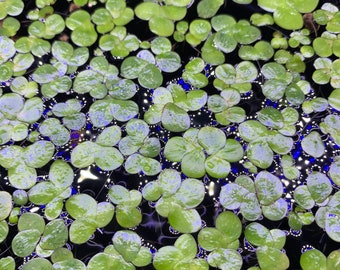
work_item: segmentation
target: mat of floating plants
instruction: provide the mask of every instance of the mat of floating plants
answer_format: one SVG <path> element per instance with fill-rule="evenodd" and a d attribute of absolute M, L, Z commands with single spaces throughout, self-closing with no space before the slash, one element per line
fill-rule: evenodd
<path fill-rule="evenodd" d="M 131 270 L 135 269 L 178 270 L 206 270 L 211 269 L 234 270 L 278 270 L 291 269 L 314 270 L 340 270 L 340 262 L 340 20 L 339 1 L 299 0 L 143 0 L 0 0 L 0 270 L 47 270 Z"/>

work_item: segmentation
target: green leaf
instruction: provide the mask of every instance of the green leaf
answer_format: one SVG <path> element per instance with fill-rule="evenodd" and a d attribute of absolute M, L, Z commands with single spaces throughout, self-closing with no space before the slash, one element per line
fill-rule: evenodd
<path fill-rule="evenodd" d="M 34 213 L 26 212 L 21 215 L 18 221 L 18 229 L 19 231 L 32 230 L 34 229 L 39 231 L 41 235 L 44 231 L 45 227 L 45 222 L 43 218 L 38 214 Z"/>
<path fill-rule="evenodd" d="M 121 129 L 120 127 L 115 125 L 116 126 L 111 126 L 104 129 L 99 135 L 96 139 L 96 143 L 102 146 L 113 146 L 117 144 L 120 141 L 121 137 Z"/>
<path fill-rule="evenodd" d="M 254 141 L 259 138 L 263 137 L 267 130 L 267 128 L 258 121 L 254 120 L 249 120 L 244 122 L 239 125 L 239 131 L 240 135 L 245 141 L 249 142 Z"/>
<path fill-rule="evenodd" d="M 272 128 L 279 129 L 283 127 L 284 125 L 284 119 L 281 112 L 279 110 L 272 107 L 266 107 L 257 112 L 257 114 L 258 120 L 263 124 L 267 126 Z"/>
<path fill-rule="evenodd" d="M 105 171 L 114 170 L 121 166 L 124 160 L 123 156 L 122 155 L 116 148 L 112 147 L 97 146 L 98 150 L 97 154 L 95 155 L 94 160 L 98 167 Z"/>
<path fill-rule="evenodd" d="M 54 146 L 51 142 L 42 140 L 40 140 L 27 147 L 24 151 L 25 160 L 27 165 L 34 168 L 40 168 L 47 164 L 51 159 L 53 155 L 55 150 Z"/>
<path fill-rule="evenodd" d="M 150 31 L 159 36 L 166 37 L 171 36 L 173 33 L 175 29 L 175 26 L 173 21 L 167 18 L 162 17 L 158 16 L 152 16 L 148 22 L 149 24 Z"/>
<path fill-rule="evenodd" d="M 98 203 L 97 207 L 96 218 L 97 227 L 101 228 L 107 226 L 111 221 L 114 215 L 114 207 L 111 203 L 107 202 L 100 202 L 102 203 Z"/>
<path fill-rule="evenodd" d="M 275 221 L 282 220 L 286 215 L 288 210 L 288 206 L 286 201 L 282 198 L 280 198 L 272 204 L 270 205 L 263 205 L 262 208 L 263 215 L 270 220 Z"/>
<path fill-rule="evenodd" d="M 60 247 L 64 246 L 67 241 L 68 237 L 68 230 L 64 223 L 65 222 L 61 219 L 57 219 L 50 221 L 46 226 L 44 232 L 40 241 L 40 244 L 41 248 L 46 249 L 53 250 Z"/>
<path fill-rule="evenodd" d="M 7 221 L 3 220 L 1 221 L 0 222 L 0 243 L 1 243 L 7 238 L 9 231 L 9 227 L 7 223 Z M 1 260 L 0 262 L 0 267 L 1 265 Z"/>
<path fill-rule="evenodd" d="M 269 99 L 274 101 L 278 100 L 282 98 L 285 92 L 285 90 L 287 86 L 286 82 L 276 79 L 270 79 L 272 80 L 267 80 L 262 87 L 263 94 Z"/>
<path fill-rule="evenodd" d="M 330 166 L 329 172 L 328 172 L 330 177 L 335 184 L 339 186 L 340 184 L 340 162 L 333 162 Z"/>
<path fill-rule="evenodd" d="M 84 25 L 81 26 L 74 29 L 71 34 L 71 40 L 77 45 L 81 47 L 87 47 L 93 45 L 97 39 L 97 32 L 96 32 L 94 27 L 90 22 L 86 21 Z M 66 23 L 67 25 L 67 21 L 66 19 Z"/>
<path fill-rule="evenodd" d="M 190 234 L 184 234 L 179 237 L 176 240 L 174 244 L 174 246 L 180 250 L 187 259 L 194 258 L 195 258 L 197 251 L 197 245 L 194 237 Z"/>
<path fill-rule="evenodd" d="M 80 260 L 71 258 L 63 261 L 57 262 L 53 264 L 53 269 L 66 270 L 73 269 L 82 270 L 86 270 L 86 265 L 81 261 Z"/>
<path fill-rule="evenodd" d="M 69 237 L 71 242 L 75 244 L 83 244 L 87 242 L 95 231 L 96 230 L 95 221 L 90 219 L 87 217 L 81 217 L 73 221 L 69 229 Z"/>
<path fill-rule="evenodd" d="M 242 159 L 243 157 L 243 148 L 241 144 L 237 141 L 234 139 L 227 139 L 224 147 L 215 154 L 215 156 L 223 159 L 229 162 L 236 162 Z"/>
<path fill-rule="evenodd" d="M 276 24 L 284 29 L 289 30 L 296 30 L 302 28 L 303 24 L 303 20 L 301 14 L 293 8 L 288 6 L 281 6 L 277 8 L 274 12 L 273 17 Z"/>
<path fill-rule="evenodd" d="M 147 138 L 144 142 L 144 143 L 139 150 L 139 151 L 143 156 L 150 157 L 155 157 L 159 155 L 161 149 L 161 145 L 159 139 L 155 137 L 150 137 L 152 138 Z"/>
<path fill-rule="evenodd" d="M 86 194 L 76 194 L 68 199 L 65 204 L 66 209 L 70 215 L 74 218 L 80 218 L 85 216 L 89 217 L 93 217 L 96 215 L 97 203 L 92 197 Z"/>
<path fill-rule="evenodd" d="M 308 154 L 316 158 L 320 157 L 324 154 L 325 148 L 325 147 L 322 141 L 321 137 L 319 133 L 315 131 L 311 131 L 307 136 L 302 139 L 301 144 L 303 150 Z"/>
<path fill-rule="evenodd" d="M 136 208 L 129 206 L 122 205 L 118 205 L 116 208 L 116 217 L 118 224 L 124 228 L 132 228 L 139 225 L 141 223 L 142 219 L 142 215 L 140 211 Z"/>
<path fill-rule="evenodd" d="M 260 38 L 261 34 L 260 30 L 256 27 L 249 24 L 247 21 L 241 20 L 234 26 L 234 30 L 233 33 L 234 37 L 238 43 L 243 44 L 250 44 Z"/>
<path fill-rule="evenodd" d="M 13 40 L 5 36 L 1 36 L 0 39 L 0 64 L 7 62 L 10 58 L 14 56 L 16 51 L 15 46 L 15 44 Z"/>
<path fill-rule="evenodd" d="M 130 195 L 128 190 L 124 187 L 120 185 L 113 185 L 110 189 L 108 193 L 109 199 L 115 204 L 127 203 L 130 199 Z"/>
<path fill-rule="evenodd" d="M 314 205 L 315 203 L 313 199 L 307 186 L 306 185 L 302 185 L 295 188 L 294 193 L 294 198 L 298 204 L 304 208 L 305 209 L 311 209 Z"/>
<path fill-rule="evenodd" d="M 177 202 L 179 204 L 186 208 L 192 208 L 196 207 L 203 201 L 205 194 L 205 189 L 203 183 L 200 181 L 192 178 L 188 178 L 186 179 L 181 182 L 180 187 L 175 193 L 174 198 Z M 164 183 L 163 186 L 163 195 L 164 197 L 166 193 L 170 193 L 167 191 L 169 190 L 164 188 Z M 164 178 L 163 171 L 160 175 Z M 159 181 L 161 181 L 160 178 Z"/>
<path fill-rule="evenodd" d="M 337 242 L 340 242 L 340 233 L 339 226 L 340 222 L 339 215 L 329 213 L 325 221 L 325 229 L 327 233 L 328 236 L 333 240 Z"/>
<path fill-rule="evenodd" d="M 179 172 L 175 170 L 171 169 L 164 169 L 160 174 L 158 178 L 158 183 L 163 196 L 168 197 L 175 194 L 177 192 L 181 185 L 181 177 Z"/>
<path fill-rule="evenodd" d="M 64 161 L 60 160 L 57 160 L 52 163 L 49 173 L 49 178 L 52 183 L 58 188 L 64 188 L 68 187 L 72 184 L 74 176 L 73 170 L 72 169 L 70 165 Z"/>
<path fill-rule="evenodd" d="M 210 18 L 214 16 L 222 5 L 223 5 L 223 1 L 219 0 L 218 1 L 208 0 L 203 0 L 202 2 L 201 0 L 197 6 L 197 12 L 199 17 L 204 18 Z"/>
<path fill-rule="evenodd" d="M 216 155 L 211 155 L 213 156 L 209 156 L 205 161 L 205 169 L 207 173 L 211 176 L 215 178 L 226 178 L 229 173 L 231 169 L 230 163 L 227 161 L 223 159 L 222 159 Z"/>
<path fill-rule="evenodd" d="M 311 172 L 313 173 L 309 174 L 306 180 L 307 182 L 307 186 L 312 198 L 318 203 L 322 202 L 331 194 L 332 190 L 332 186 L 330 181 L 327 176 L 322 173 L 318 172 Z"/>
<path fill-rule="evenodd" d="M 267 245 L 267 242 L 266 241 L 270 233 L 270 232 L 266 227 L 259 223 L 255 222 L 248 224 L 247 227 L 245 229 L 244 233 L 247 240 L 252 244 L 256 246 L 263 246 Z"/>
<path fill-rule="evenodd" d="M 182 137 L 175 136 L 175 137 L 170 138 L 168 142 L 166 144 L 164 149 L 164 153 L 165 157 L 171 161 L 177 162 L 181 161 L 183 157 L 187 151 L 188 142 Z"/>
<path fill-rule="evenodd" d="M 302 0 L 289 0 L 291 1 L 287 1 L 287 4 L 293 7 L 298 11 L 301 13 L 308 13 L 314 11 L 314 10 L 317 6 L 319 1 L 318 0 L 314 0 L 310 1 L 307 3 Z"/>
<path fill-rule="evenodd" d="M 114 261 L 111 255 L 104 253 L 97 253 L 92 257 L 88 263 L 87 268 L 89 270 L 99 270 L 110 269 L 114 267 Z"/>
<path fill-rule="evenodd" d="M 339 103 L 340 97 L 340 89 L 334 89 L 331 93 L 328 98 L 328 101 L 331 106 L 337 110 L 340 110 L 340 101 Z"/>
<path fill-rule="evenodd" d="M 252 193 L 255 193 L 255 188 L 253 180 L 247 175 L 239 175 L 235 180 L 235 184 L 236 184 L 243 188 Z"/>
<path fill-rule="evenodd" d="M 75 167 L 79 168 L 83 168 L 88 166 L 92 164 L 93 163 L 95 158 L 93 149 L 94 150 L 96 146 L 93 142 L 87 141 L 86 141 L 79 144 L 75 147 L 71 153 L 71 162 Z"/>
<path fill-rule="evenodd" d="M 247 155 L 250 161 L 256 166 L 262 169 L 264 169 L 269 168 L 273 161 L 273 152 L 270 148 L 266 142 L 252 142 L 248 144 L 247 151 Z"/>
<path fill-rule="evenodd" d="M 184 209 L 180 206 L 176 204 L 174 204 L 170 211 L 168 216 L 169 224 L 176 230 L 183 233 L 190 233 L 197 232 L 201 227 L 201 218 L 197 211 L 194 209 Z"/>
<path fill-rule="evenodd" d="M 164 107 L 162 113 L 161 119 L 162 121 L 162 125 L 168 130 L 174 132 L 182 132 L 186 130 L 190 127 L 190 120 L 189 116 L 183 109 L 172 103 L 167 103 Z"/>
<path fill-rule="evenodd" d="M 160 188 L 158 181 L 152 181 L 154 182 L 150 182 L 145 185 L 142 191 L 143 198 L 149 201 L 155 201 L 159 199 L 162 194 L 162 190 Z"/>
<path fill-rule="evenodd" d="M 162 169 L 161 165 L 159 161 L 152 158 L 144 157 L 138 154 L 133 154 L 126 160 L 125 164 L 125 168 L 128 172 L 133 174 L 135 173 L 142 172 L 147 175 L 151 175 L 150 176 L 158 174 L 161 170 Z"/>
<path fill-rule="evenodd" d="M 135 95 L 137 91 L 137 87 L 135 83 L 131 80 L 127 79 L 121 79 L 116 85 L 115 83 L 111 89 L 109 89 L 109 94 L 114 98 L 126 100 L 131 98 Z"/>
<path fill-rule="evenodd" d="M 36 69 L 35 71 L 32 75 L 33 80 L 37 82 L 38 83 L 42 84 L 51 82 L 59 77 L 59 73 L 56 67 L 53 66 L 49 64 L 44 64 Z"/>
<path fill-rule="evenodd" d="M 6 93 L 0 97 L 0 112 L 6 116 L 6 118 L 13 119 L 15 119 L 17 113 L 19 113 L 22 109 L 24 105 L 24 101 L 22 97 L 19 95 L 15 93 Z"/>
<path fill-rule="evenodd" d="M 37 121 L 41 116 L 43 112 L 43 103 L 41 99 L 37 97 L 34 97 L 27 100 L 26 101 L 22 109 L 17 115 L 17 119 L 24 122 L 29 123 L 33 123 Z"/>
<path fill-rule="evenodd" d="M 311 249 L 313 250 L 309 250 L 303 253 L 300 258 L 300 265 L 302 269 L 303 270 L 325 270 L 327 269 L 326 260 L 326 256 L 320 251 L 316 249 Z"/>
<path fill-rule="evenodd" d="M 225 235 L 222 232 L 215 228 L 211 227 L 206 227 L 201 230 L 200 231 L 198 235 L 198 242 L 200 246 L 204 249 L 208 251 L 211 251 L 218 248 L 226 248 L 227 246 L 227 239 Z"/>
<path fill-rule="evenodd" d="M 51 262 L 44 258 L 33 258 L 23 265 L 22 269 L 25 270 L 43 269 L 44 270 L 53 270 L 53 268 Z"/>
<path fill-rule="evenodd" d="M 142 70 L 142 69 L 149 63 L 144 60 L 140 58 L 133 56 L 132 56 L 124 59 L 121 66 L 121 75 L 127 79 L 133 79 L 138 78 L 138 77 Z"/>
<path fill-rule="evenodd" d="M 13 72 L 16 73 L 20 73 L 21 71 L 25 71 L 30 68 L 34 61 L 34 58 L 32 54 L 28 53 L 24 54 L 16 54 L 14 58 L 13 59 Z"/>
<path fill-rule="evenodd" d="M 220 214 L 219 215 L 216 219 L 215 224 L 216 222 L 216 228 L 223 233 L 226 237 L 226 241 L 227 243 L 231 243 L 239 238 L 241 234 L 242 230 L 242 225 L 240 219 L 233 212 L 229 211 L 225 211 Z"/>
<path fill-rule="evenodd" d="M 127 262 L 129 262 L 135 259 L 141 247 L 141 240 L 137 233 L 130 231 L 126 230 L 122 230 L 115 233 L 112 239 L 113 244 L 115 249 L 120 253 Z"/>
<path fill-rule="evenodd" d="M 155 65 L 151 64 L 147 64 L 146 66 L 141 69 L 139 74 L 138 77 L 138 81 L 143 87 L 148 88 L 155 88 L 161 85 L 163 81 L 163 79 L 162 75 L 160 71 Z"/>
<path fill-rule="evenodd" d="M 195 150 L 189 152 L 184 155 L 182 160 L 181 167 L 182 172 L 189 177 L 198 178 L 203 177 L 205 174 L 205 157 L 204 153 L 200 150 L 199 149 L 195 149 Z"/>
<path fill-rule="evenodd" d="M 235 18 L 229 15 L 225 14 L 218 14 L 211 19 L 211 24 L 213 29 L 217 32 L 225 28 L 227 29 L 230 28 L 236 24 L 236 22 Z"/>
<path fill-rule="evenodd" d="M 10 184 L 14 187 L 18 189 L 28 189 L 34 186 L 36 182 L 37 174 L 37 173 L 35 169 L 25 165 L 24 163 L 19 163 L 16 167 L 11 167 L 8 171 L 8 176 Z"/>
<path fill-rule="evenodd" d="M 240 213 L 241 212 L 244 218 L 250 221 L 252 221 L 256 220 L 260 217 L 262 212 L 260 206 L 260 205 L 256 196 L 254 193 L 248 193 L 248 194 L 244 196 L 243 200 L 240 207 L 241 209 Z"/>
<path fill-rule="evenodd" d="M 74 91 L 80 94 L 88 93 L 89 92 L 95 88 L 105 87 L 101 83 L 103 79 L 98 73 L 92 70 L 84 70 L 79 73 L 76 77 L 74 81 L 73 87 Z"/>
<path fill-rule="evenodd" d="M 15 270 L 15 262 L 13 258 L 8 256 L 9 257 L 4 257 L 0 259 L 0 265 L 1 269 L 10 270 Z"/>
<path fill-rule="evenodd" d="M 12 241 L 12 248 L 13 252 L 16 256 L 23 257 L 29 256 L 34 250 L 40 238 L 41 233 L 38 230 L 34 229 L 31 229 L 27 230 L 21 231 L 15 235 Z"/>
<path fill-rule="evenodd" d="M 283 154 L 282 155 L 289 153 L 293 147 L 293 145 L 294 143 L 292 138 L 287 137 L 283 135 L 278 132 L 274 131 L 269 131 L 268 134 L 268 144 L 273 151 L 279 154 Z"/>
<path fill-rule="evenodd" d="M 261 269 L 271 269 L 284 270 L 289 268 L 289 260 L 286 254 L 282 252 L 278 249 L 265 246 L 261 247 L 259 247 L 256 251 L 257 258 Z"/>
<path fill-rule="evenodd" d="M 221 248 L 215 250 L 209 254 L 207 260 L 210 266 L 214 267 L 218 267 L 220 269 L 241 270 L 243 262 L 242 259 L 241 255 L 236 251 L 231 249 L 227 249 Z"/>
<path fill-rule="evenodd" d="M 0 191 L 0 221 L 1 221 L 7 218 L 10 213 L 12 209 L 12 197 L 8 192 L 4 191 Z"/>
<path fill-rule="evenodd" d="M 128 100 L 118 100 L 112 99 L 109 104 L 110 108 L 109 106 L 110 111 L 106 111 L 105 114 L 106 112 L 110 118 L 111 113 L 115 119 L 121 122 L 125 122 L 133 118 L 138 114 L 139 110 L 138 106 L 134 101 Z"/>
<path fill-rule="evenodd" d="M 47 203 L 47 204 L 44 211 L 45 217 L 49 220 L 53 220 L 57 218 L 60 215 L 63 208 L 64 204 L 62 199 L 54 199 Z"/>
<path fill-rule="evenodd" d="M 224 208 L 232 210 L 239 208 L 240 207 L 243 200 L 243 198 L 248 192 L 246 189 L 234 183 L 230 183 L 223 186 L 222 186 L 219 197 L 220 202 Z"/>
<path fill-rule="evenodd" d="M 198 133 L 198 141 L 201 146 L 205 148 L 206 152 L 210 155 L 212 155 L 225 146 L 226 141 L 226 137 L 223 131 L 220 130 L 214 127 L 208 127 L 208 126 L 200 129 Z"/>
<path fill-rule="evenodd" d="M 154 266 L 156 270 L 172 270 L 177 262 L 181 260 L 183 257 L 182 251 L 173 246 L 164 246 L 159 249 L 155 255 L 153 261 L 153 266 Z"/>
<path fill-rule="evenodd" d="M 45 182 L 40 182 L 32 187 L 28 193 L 30 201 L 35 204 L 42 205 L 46 204 L 52 200 L 57 194 L 56 195 L 57 190 L 55 186 L 51 182 L 43 181 Z"/>
<path fill-rule="evenodd" d="M 192 21 L 189 26 L 189 32 L 196 38 L 201 41 L 206 39 L 211 30 L 211 26 L 209 22 L 207 20 L 201 19 L 196 19 Z"/>
<path fill-rule="evenodd" d="M 283 191 L 283 187 L 281 182 L 278 177 L 266 171 L 260 171 L 262 172 L 258 173 L 256 177 L 254 182 L 256 191 L 259 201 L 262 205 L 268 205 L 273 203 L 278 199 L 281 197 Z"/>
<path fill-rule="evenodd" d="M 214 38 L 214 43 L 216 44 L 216 48 L 220 50 L 225 53 L 230 53 L 235 50 L 237 46 L 237 42 L 229 31 L 230 30 L 224 31 L 222 30 L 217 32 Z"/>
<path fill-rule="evenodd" d="M 340 263 L 339 260 L 340 256 L 339 258 L 340 253 L 339 255 L 339 250 L 335 250 L 333 251 L 328 255 L 327 260 L 327 269 L 332 269 L 332 268 L 336 269 L 336 268 L 339 264 Z"/>
<path fill-rule="evenodd" d="M 165 52 L 161 53 L 156 56 L 156 65 L 164 72 L 166 72 L 171 73 L 176 71 L 180 68 L 181 64 L 181 59 L 179 55 L 175 52 L 171 51 L 167 52 Z"/>

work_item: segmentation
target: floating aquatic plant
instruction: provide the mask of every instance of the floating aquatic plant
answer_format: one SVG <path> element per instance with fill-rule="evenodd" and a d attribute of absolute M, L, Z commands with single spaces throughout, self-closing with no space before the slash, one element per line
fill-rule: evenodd
<path fill-rule="evenodd" d="M 78 0 L 70 1 L 38 0 L 26 4 L 20 0 L 0 1 L 0 186 L 0 269 L 161 269 L 238 269 L 262 270 L 298 268 L 307 269 L 339 269 L 339 252 L 331 245 L 340 242 L 340 196 L 339 127 L 340 93 L 339 6 L 330 2 L 322 3 L 317 0 L 258 1 L 182 0 L 139 1 L 111 0 Z M 306 226 L 324 233 L 317 242 L 305 237 L 311 244 L 302 248 L 300 257 L 293 253 L 289 244 L 293 237 L 307 234 Z M 80 251 L 95 248 L 83 256 Z"/>

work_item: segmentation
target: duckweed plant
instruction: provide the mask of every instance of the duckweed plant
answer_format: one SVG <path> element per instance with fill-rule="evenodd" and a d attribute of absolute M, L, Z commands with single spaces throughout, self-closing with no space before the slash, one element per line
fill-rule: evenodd
<path fill-rule="evenodd" d="M 300 0 L 153 0 L 136 1 L 122 0 L 6 0 L 0 3 L 0 269 L 7 270 L 55 269 L 122 270 L 145 269 L 170 270 L 246 269 L 253 270 L 340 270 L 340 60 L 340 14 L 338 1 Z"/>

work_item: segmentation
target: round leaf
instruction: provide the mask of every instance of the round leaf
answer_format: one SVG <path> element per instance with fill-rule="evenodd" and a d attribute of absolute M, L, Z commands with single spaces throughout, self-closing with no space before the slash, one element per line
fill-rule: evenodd
<path fill-rule="evenodd" d="M 79 218 L 72 222 L 72 223 L 69 229 L 69 237 L 71 242 L 75 244 L 81 244 L 85 243 L 89 240 L 96 229 L 95 225 L 95 221 L 89 219 L 85 217 L 83 218 Z"/>
<path fill-rule="evenodd" d="M 273 161 L 273 152 L 266 142 L 252 142 L 248 144 L 247 151 L 247 155 L 250 161 L 256 166 L 262 169 L 264 169 L 269 168 Z"/>
<path fill-rule="evenodd" d="M 139 236 L 135 232 L 126 230 L 122 230 L 115 233 L 112 239 L 113 244 L 115 248 L 123 257 L 128 262 L 133 260 L 136 258 L 139 251 L 141 247 L 141 240 Z"/>
<path fill-rule="evenodd" d="M 257 258 L 261 269 L 273 269 L 284 270 L 289 268 L 289 260 L 286 254 L 282 252 L 278 249 L 265 246 L 261 247 L 259 247 L 256 251 Z"/>
<path fill-rule="evenodd" d="M 97 203 L 92 197 L 86 194 L 76 194 L 68 199 L 65 204 L 66 209 L 70 215 L 74 218 L 80 218 L 85 216 L 89 217 L 93 217 L 96 215 Z"/>
<path fill-rule="evenodd" d="M 300 265 L 302 269 L 303 270 L 325 270 L 327 269 L 326 262 L 326 256 L 320 251 L 316 249 L 311 249 L 313 250 L 309 250 L 303 253 L 300 258 Z"/>
<path fill-rule="evenodd" d="M 41 248 L 46 249 L 53 250 L 60 247 L 64 246 L 68 238 L 68 230 L 64 223 L 64 221 L 60 219 L 55 219 L 48 223 L 45 228 L 44 232 L 40 241 L 40 244 Z"/>
<path fill-rule="evenodd" d="M 209 254 L 207 260 L 210 266 L 217 267 L 221 269 L 240 270 L 242 267 L 243 262 L 242 259 L 241 255 L 236 251 L 231 249 L 221 249 L 223 248 L 215 250 Z"/>
<path fill-rule="evenodd" d="M 260 204 L 264 205 L 268 205 L 274 203 L 275 201 L 281 197 L 283 191 L 283 187 L 281 182 L 278 177 L 266 171 L 260 171 L 262 172 L 258 173 L 256 177 L 254 182 L 256 191 Z"/>
<path fill-rule="evenodd" d="M 1 221 L 7 218 L 10 213 L 12 209 L 12 197 L 8 192 L 4 191 L 0 191 L 0 221 Z"/>
<path fill-rule="evenodd" d="M 15 255 L 21 257 L 25 257 L 30 255 L 34 250 L 40 238 L 41 233 L 38 230 L 34 229 L 31 229 L 27 230 L 21 231 L 14 236 L 12 243 L 12 249 Z"/>
<path fill-rule="evenodd" d="M 186 130 L 190 127 L 190 119 L 188 114 L 181 108 L 172 103 L 167 103 L 163 108 L 161 120 L 162 120 L 162 125 L 168 130 L 174 132 L 182 132 Z"/>
<path fill-rule="evenodd" d="M 203 184 L 201 181 L 191 178 L 187 178 L 181 183 L 180 187 L 176 192 L 174 196 L 175 200 L 177 200 L 177 203 L 181 205 L 186 208 L 192 208 L 196 207 L 203 201 L 205 194 L 205 189 Z M 165 191 L 167 190 L 163 188 L 164 192 Z"/>
<path fill-rule="evenodd" d="M 324 154 L 325 148 L 325 147 L 321 139 L 321 137 L 319 133 L 315 131 L 312 131 L 312 132 L 302 139 L 301 144 L 303 151 L 305 151 L 307 154 L 317 158 L 322 156 Z"/>
<path fill-rule="evenodd" d="M 184 209 L 178 205 L 174 205 L 170 211 L 168 216 L 169 224 L 176 230 L 183 233 L 190 233 L 197 232 L 201 227 L 201 218 L 197 211 L 194 209 Z"/>

